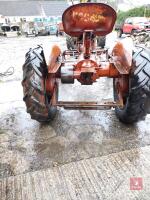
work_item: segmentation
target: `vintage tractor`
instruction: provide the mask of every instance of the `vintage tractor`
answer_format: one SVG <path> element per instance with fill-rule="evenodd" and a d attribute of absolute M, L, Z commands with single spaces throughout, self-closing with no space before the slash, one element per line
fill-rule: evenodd
<path fill-rule="evenodd" d="M 23 80 L 22 82 L 24 94 L 23 100 L 25 101 L 28 113 L 30 113 L 32 119 L 42 122 L 51 121 L 54 117 L 58 107 L 63 107 L 67 109 L 88 109 L 92 110 L 99 109 L 106 109 L 115 108 L 116 114 L 120 121 L 127 123 L 133 123 L 143 119 L 150 111 L 150 51 L 141 47 L 136 47 L 127 49 L 122 41 L 118 41 L 108 54 L 108 50 L 97 47 L 96 37 L 104 36 L 112 31 L 116 18 L 116 13 L 113 8 L 105 4 L 99 3 L 80 3 L 69 7 L 63 14 L 62 19 L 65 33 L 76 38 L 76 49 L 72 50 L 66 50 L 62 52 L 60 48 L 56 45 L 53 46 L 51 51 L 49 63 L 47 65 L 46 63 L 42 47 L 40 46 L 29 51 L 26 55 L 25 62 L 23 66 Z M 73 84 L 76 79 L 83 85 L 92 85 L 95 81 L 101 77 L 106 77 L 113 78 L 114 102 L 83 102 L 61 101 L 58 100 L 58 92 L 60 79 L 62 84 Z M 105 54 L 105 60 L 100 58 Z M 75 59 L 69 59 L 73 57 Z"/>

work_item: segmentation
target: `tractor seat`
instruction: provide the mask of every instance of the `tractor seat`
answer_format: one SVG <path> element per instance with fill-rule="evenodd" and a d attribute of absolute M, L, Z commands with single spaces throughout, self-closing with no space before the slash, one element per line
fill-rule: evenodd
<path fill-rule="evenodd" d="M 93 31 L 94 34 L 98 36 L 103 36 L 111 32 L 113 28 L 114 24 L 116 20 L 116 13 L 114 9 L 107 5 L 102 3 L 81 3 L 72 6 L 65 10 L 62 17 L 63 25 L 65 33 L 73 37 L 78 37 L 82 35 L 84 31 Z"/>

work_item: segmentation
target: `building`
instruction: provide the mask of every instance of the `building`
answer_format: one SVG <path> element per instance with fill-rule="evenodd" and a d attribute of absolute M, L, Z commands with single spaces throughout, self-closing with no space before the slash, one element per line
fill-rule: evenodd
<path fill-rule="evenodd" d="M 24 21 L 34 21 L 34 19 L 41 19 L 45 20 L 50 17 L 54 17 L 61 16 L 63 12 L 68 6 L 67 2 L 65 1 L 0 1 L 0 23 L 14 23 Z"/>

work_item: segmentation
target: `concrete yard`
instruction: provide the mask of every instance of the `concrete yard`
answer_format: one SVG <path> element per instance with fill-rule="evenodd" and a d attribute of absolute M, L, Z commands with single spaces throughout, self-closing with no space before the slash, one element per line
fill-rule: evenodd
<path fill-rule="evenodd" d="M 116 118 L 114 110 L 94 111 L 77 111 L 66 110 L 59 108 L 55 119 L 48 124 L 41 124 L 31 119 L 22 100 L 23 94 L 21 83 L 22 77 L 22 66 L 24 62 L 24 56 L 28 49 L 39 44 L 43 44 L 47 61 L 52 44 L 58 44 L 65 50 L 65 40 L 63 37 L 47 36 L 48 37 L 26 38 L 22 37 L 18 38 L 0 38 L 0 72 L 4 72 L 10 67 L 14 67 L 15 71 L 13 75 L 6 77 L 0 77 L 0 200 L 37 200 L 63 200 L 77 199 L 91 200 L 95 199 L 110 200 L 134 200 L 150 200 L 150 133 L 150 115 L 147 115 L 145 120 L 133 125 L 124 125 Z M 90 86 L 82 86 L 76 82 L 75 85 L 64 85 L 60 87 L 60 99 L 64 100 L 89 100 L 112 99 L 112 80 L 107 78 L 101 78 L 97 83 Z M 130 190 L 130 177 L 141 177 L 143 181 L 143 188 L 140 190 Z"/>

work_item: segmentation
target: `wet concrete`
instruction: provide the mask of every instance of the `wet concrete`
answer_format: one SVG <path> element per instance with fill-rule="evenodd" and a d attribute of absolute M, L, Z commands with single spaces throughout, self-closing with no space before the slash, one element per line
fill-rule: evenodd
<path fill-rule="evenodd" d="M 49 37 L 10 39 L 1 39 L 0 42 L 0 72 L 11 66 L 15 67 L 15 74 L 9 77 L 0 78 L 0 177 L 2 178 L 43 169 L 52 168 L 76 161 L 97 157 L 106 156 L 113 153 L 116 153 L 137 148 L 140 152 L 140 148 L 150 145 L 150 115 L 147 116 L 145 120 L 131 126 L 125 125 L 119 122 L 115 115 L 114 110 L 102 111 L 70 111 L 62 109 L 59 109 L 55 120 L 48 124 L 42 124 L 30 119 L 30 116 L 26 113 L 26 109 L 21 97 L 23 96 L 21 84 L 22 74 L 22 65 L 24 61 L 24 55 L 29 48 L 42 43 L 45 49 L 46 59 L 48 56 L 52 43 L 59 43 L 65 49 L 65 42 L 63 38 L 56 38 L 54 35 Z M 79 83 L 67 86 L 61 86 L 60 91 L 60 99 L 73 100 L 112 99 L 112 79 L 103 78 L 97 83 L 88 87 L 87 86 L 81 87 Z M 131 160 L 140 160 L 140 154 L 136 153 Z"/>
<path fill-rule="evenodd" d="M 55 200 L 102 200 L 149 200 L 150 194 L 150 175 L 149 171 L 150 163 L 150 147 L 143 147 L 139 148 L 120 152 L 101 157 L 86 159 L 76 162 L 72 162 L 61 166 L 27 173 L 2 179 L 0 179 L 0 186 L 2 189 L 0 195 L 1 199 L 6 200 L 38 200 Z M 140 177 L 141 182 L 144 186 L 140 185 L 139 190 L 130 190 L 130 177 Z"/>

